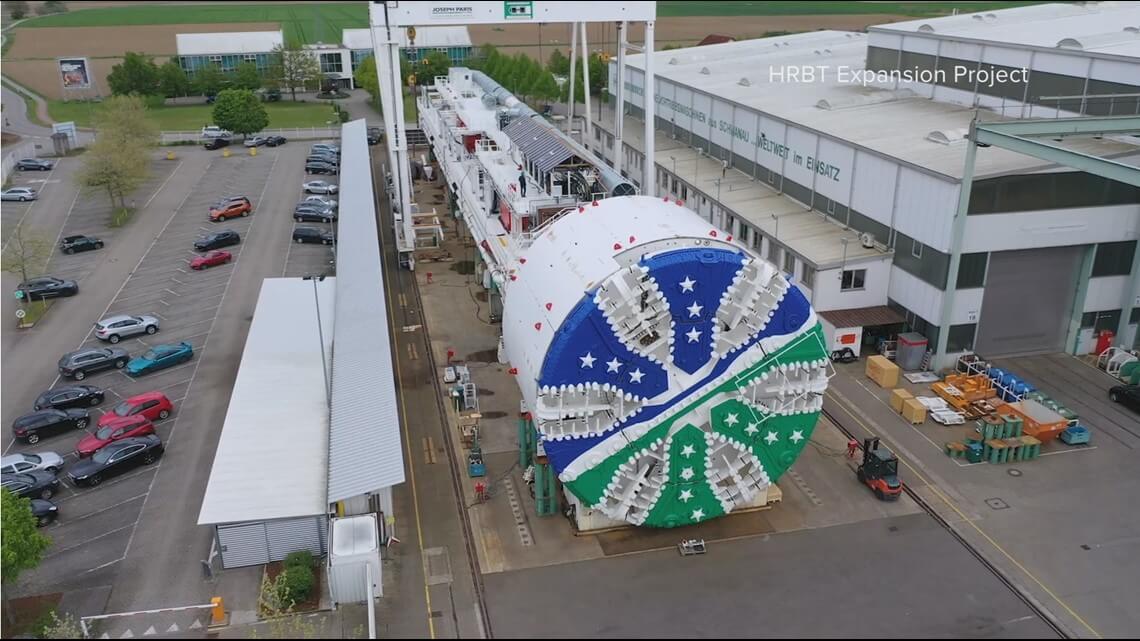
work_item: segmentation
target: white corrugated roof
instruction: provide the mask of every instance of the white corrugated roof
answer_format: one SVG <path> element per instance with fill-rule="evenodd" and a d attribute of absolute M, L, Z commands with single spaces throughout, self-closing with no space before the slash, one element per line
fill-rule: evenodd
<path fill-rule="evenodd" d="M 328 496 L 330 502 L 340 501 L 401 483 L 405 480 L 402 446 L 383 272 L 377 223 L 366 122 L 362 118 L 342 125 L 337 258 L 338 290 L 334 336 L 332 415 L 329 443 Z"/>
<path fill-rule="evenodd" d="M 1081 50 L 1131 57 L 1140 57 L 1140 2 L 1092 2 L 1083 4 L 1044 4 L 954 16 L 906 21 L 871 27 L 869 31 L 916 33 L 959 40 L 971 40 L 1036 47 L 1055 48 L 1064 40 L 1079 42 Z"/>
<path fill-rule="evenodd" d="M 975 112 L 971 107 L 906 96 L 888 89 L 858 84 L 849 76 L 841 79 L 838 70 L 844 66 L 849 74 L 865 68 L 866 38 L 860 33 L 821 31 L 780 37 L 751 40 L 655 53 L 655 74 L 676 83 L 789 122 L 947 176 L 960 178 L 964 167 L 965 146 L 940 144 L 927 139 L 932 132 L 968 129 Z M 1043 161 L 1002 149 L 992 148 L 977 157 L 976 173 L 978 177 L 1047 166 Z M 1075 139 L 1058 145 L 1102 156 L 1112 156 L 1135 151 L 1136 146 L 1107 140 Z M 829 73 L 823 78 L 808 82 L 782 81 L 769 70 L 827 64 Z M 629 67 L 644 69 L 644 53 L 627 57 Z M 986 122 L 1004 120 L 993 112 L 981 110 L 978 117 Z M 819 108 L 822 103 L 833 108 Z"/>
<path fill-rule="evenodd" d="M 462 47 L 473 46 L 466 26 L 438 26 L 428 27 L 416 27 L 416 35 L 413 48 Z M 345 47 L 352 50 L 373 49 L 370 29 L 345 29 L 342 33 L 342 40 Z M 409 44 L 406 29 L 397 29 L 401 49 L 409 48 Z"/>
<path fill-rule="evenodd" d="M 182 56 L 195 55 L 217 55 L 266 53 L 283 44 L 282 31 L 238 32 L 200 33 L 176 34 L 177 53 Z"/>
<path fill-rule="evenodd" d="M 326 454 L 328 443 L 328 411 L 312 282 L 294 278 L 264 279 L 242 356 L 198 520 L 199 525 L 228 523 L 326 514 L 328 506 L 326 499 Z M 335 278 L 318 283 L 322 326 L 327 329 L 334 327 Z M 325 351 L 331 353 L 332 331 L 324 331 Z"/>

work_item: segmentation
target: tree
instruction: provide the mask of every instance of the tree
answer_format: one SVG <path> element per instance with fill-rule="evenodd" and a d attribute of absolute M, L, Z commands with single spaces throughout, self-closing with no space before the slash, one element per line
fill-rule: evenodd
<path fill-rule="evenodd" d="M 548 63 L 547 68 L 552 74 L 563 76 L 568 75 L 570 68 L 570 61 L 568 57 L 562 53 L 560 49 L 555 49 L 551 55 Z"/>
<path fill-rule="evenodd" d="M 262 84 L 261 76 L 255 63 L 251 62 L 244 62 L 237 67 L 233 76 L 231 86 L 238 89 L 246 89 L 252 91 L 259 89 Z"/>
<path fill-rule="evenodd" d="M 29 10 L 27 2 L 20 0 L 7 3 L 10 15 L 13 20 L 20 20 L 27 16 Z"/>
<path fill-rule="evenodd" d="M 83 638 L 83 631 L 81 626 L 77 623 L 72 615 L 68 613 L 61 619 L 54 610 L 51 613 L 51 622 L 40 630 L 39 638 L 46 639 L 78 639 Z"/>
<path fill-rule="evenodd" d="M 50 544 L 50 540 L 36 529 L 37 521 L 31 510 L 29 499 L 17 497 L 9 491 L 0 490 L 0 557 L 2 557 L 2 581 L 5 586 L 15 583 L 21 573 L 26 570 L 34 568 L 39 564 L 43 552 Z M 6 603 L 6 610 L 11 625 L 12 608 Z"/>
<path fill-rule="evenodd" d="M 136 96 L 114 96 L 104 102 L 94 120 L 98 135 L 84 156 L 84 166 L 79 178 L 84 186 L 105 189 L 112 208 L 126 209 L 126 196 L 146 181 L 150 173 L 149 151 L 157 144 L 158 128 L 148 116 L 144 100 Z"/>
<path fill-rule="evenodd" d="M 320 65 L 316 57 L 296 44 L 292 43 L 276 46 L 273 51 L 275 59 L 274 67 L 280 69 L 282 82 L 289 88 L 293 100 L 296 101 L 296 90 L 298 86 L 304 89 L 311 85 L 321 77 Z"/>
<path fill-rule="evenodd" d="M 379 105 L 380 96 L 379 91 L 379 83 L 377 74 L 375 56 L 368 56 L 361 61 L 357 66 L 353 75 L 355 85 L 366 90 L 375 104 Z"/>
<path fill-rule="evenodd" d="M 162 65 L 159 69 L 159 86 L 162 95 L 168 98 L 174 98 L 188 95 L 190 87 L 190 82 L 185 72 L 176 60 L 172 59 Z"/>
<path fill-rule="evenodd" d="M 246 135 L 258 132 L 266 128 L 269 122 L 268 115 L 264 105 L 253 92 L 245 89 L 227 89 L 219 93 L 213 108 L 213 123 L 236 134 Z"/>
<path fill-rule="evenodd" d="M 542 73 L 530 90 L 531 94 L 534 98 L 549 101 L 556 100 L 559 96 L 561 90 L 552 73 L 548 71 Z"/>
<path fill-rule="evenodd" d="M 207 64 L 207 65 L 195 71 L 194 77 L 192 82 L 194 91 L 199 95 L 206 96 L 216 96 L 226 84 L 226 78 L 219 67 L 213 64 Z"/>
<path fill-rule="evenodd" d="M 150 117 L 145 100 L 136 96 L 112 96 L 103 102 L 93 118 L 93 126 L 99 133 L 98 138 L 107 140 L 116 145 L 123 147 L 129 147 L 145 152 L 156 146 L 160 130 Z"/>
<path fill-rule="evenodd" d="M 122 95 L 136 94 L 147 96 L 160 95 L 159 71 L 153 60 L 141 53 L 127 52 L 122 63 L 112 67 L 111 73 L 106 77 L 113 94 Z"/>
<path fill-rule="evenodd" d="M 40 15 L 46 15 L 58 13 L 63 13 L 68 11 L 65 3 L 57 0 L 49 0 L 39 7 L 37 13 Z"/>
<path fill-rule="evenodd" d="M 0 270 L 20 276 L 22 282 L 27 282 L 29 276 L 38 274 L 46 265 L 53 252 L 53 243 L 43 235 L 26 229 L 22 224 L 16 226 L 0 259 Z M 4 533 L 7 538 L 7 520 L 5 516 L 4 524 L 5 529 Z M 7 554 L 5 550 L 4 565 L 7 568 Z M 6 568 L 3 576 L 8 577 Z"/>
<path fill-rule="evenodd" d="M 450 59 L 446 53 L 439 51 L 431 51 L 421 60 L 416 72 L 418 84 L 424 85 L 428 85 L 434 82 L 434 78 L 438 76 L 446 76 L 452 64 Z"/>

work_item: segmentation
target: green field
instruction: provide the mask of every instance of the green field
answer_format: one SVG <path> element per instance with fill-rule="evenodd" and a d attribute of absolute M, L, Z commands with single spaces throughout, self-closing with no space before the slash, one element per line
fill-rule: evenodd
<path fill-rule="evenodd" d="M 263 22 L 280 23 L 288 40 L 305 43 L 335 43 L 340 41 L 342 29 L 368 27 L 368 3 L 292 4 L 235 3 L 201 5 L 170 5 L 140 4 L 135 6 L 86 9 L 36 18 L 24 22 L 19 27 L 66 27 Z M 658 3 L 658 17 L 711 16 L 769 16 L 802 15 L 889 14 L 921 17 L 950 14 L 955 8 L 963 12 L 985 11 L 1034 4 L 1039 2 L 864 2 L 847 1 L 783 2 L 743 2 L 708 0 L 697 2 L 690 0 L 663 0 Z"/>
<path fill-rule="evenodd" d="M 293 102 L 286 98 L 280 102 L 266 103 L 269 119 L 268 128 L 301 128 L 330 126 L 326 123 L 334 118 L 331 105 L 325 102 Z M 149 110 L 149 115 L 162 131 L 195 131 L 212 122 L 212 105 L 190 105 L 167 106 Z M 99 104 L 90 102 L 49 100 L 48 107 L 52 119 L 57 122 L 74 121 L 78 127 L 89 127 Z"/>

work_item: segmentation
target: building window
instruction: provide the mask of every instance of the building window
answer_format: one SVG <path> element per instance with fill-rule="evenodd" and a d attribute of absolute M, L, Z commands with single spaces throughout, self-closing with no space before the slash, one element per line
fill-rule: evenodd
<path fill-rule="evenodd" d="M 248 62 L 252 62 L 257 63 L 257 54 L 244 54 L 243 57 L 243 61 Z"/>
<path fill-rule="evenodd" d="M 784 260 L 783 264 L 784 272 L 794 276 L 795 270 L 795 256 L 791 251 L 786 251 L 784 255 Z"/>
<path fill-rule="evenodd" d="M 681 199 L 682 201 L 686 201 L 688 200 L 688 196 L 687 185 L 682 184 L 681 187 Z"/>
<path fill-rule="evenodd" d="M 1140 323 L 1140 307 L 1133 307 L 1130 313 L 1129 320 L 1129 324 L 1136 324 Z"/>
<path fill-rule="evenodd" d="M 828 199 L 826 208 L 826 212 L 831 215 L 835 214 L 836 205 L 835 201 Z"/>
<path fill-rule="evenodd" d="M 911 253 L 913 257 L 918 258 L 922 258 L 922 251 L 923 247 L 922 243 L 916 240 L 917 239 L 912 239 L 912 244 Z"/>
<path fill-rule="evenodd" d="M 671 183 L 672 186 L 670 192 L 675 195 L 678 193 L 678 182 L 676 177 L 673 177 Z"/>
<path fill-rule="evenodd" d="M 594 131 L 594 136 L 596 140 L 601 141 L 601 130 L 595 126 Z"/>
<path fill-rule="evenodd" d="M 801 283 L 809 289 L 814 289 L 814 281 L 816 273 L 816 269 L 805 262 L 802 269 Z"/>
<path fill-rule="evenodd" d="M 1116 330 L 1121 316 L 1121 310 L 1112 310 L 1093 312 L 1087 312 L 1082 315 L 1081 324 L 1082 329 L 1092 328 L 1095 334 L 1103 330 Z"/>
<path fill-rule="evenodd" d="M 865 268 L 855 270 L 844 270 L 841 275 L 841 291 L 854 291 L 864 289 L 866 272 Z"/>
<path fill-rule="evenodd" d="M 773 185 L 776 185 L 778 181 L 778 175 L 776 172 L 769 170 L 768 175 L 768 182 Z"/>
<path fill-rule="evenodd" d="M 1136 251 L 1136 241 L 1125 241 L 1123 242 L 1103 243 L 1097 244 L 1095 257 L 1091 277 L 1125 275 L 1130 274 L 1134 255 Z"/>
<path fill-rule="evenodd" d="M 983 287 L 984 285 L 987 263 L 988 253 L 981 253 L 963 254 L 960 259 L 960 263 L 957 284 L 957 288 L 963 289 Z"/>
<path fill-rule="evenodd" d="M 322 73 L 342 73 L 343 70 L 342 65 L 341 56 L 339 52 L 335 53 L 320 53 L 320 65 Z"/>
<path fill-rule="evenodd" d="M 770 240 L 769 242 L 768 259 L 774 266 L 779 264 L 780 251 L 780 247 L 774 242 Z"/>
<path fill-rule="evenodd" d="M 976 324 L 950 325 L 947 343 L 947 352 L 952 353 L 956 352 L 969 351 L 973 349 L 973 342 L 976 330 Z"/>
<path fill-rule="evenodd" d="M 741 239 L 742 243 L 746 245 L 750 245 L 752 240 L 754 236 L 754 230 L 750 227 L 746 225 L 742 225 L 741 234 Z"/>

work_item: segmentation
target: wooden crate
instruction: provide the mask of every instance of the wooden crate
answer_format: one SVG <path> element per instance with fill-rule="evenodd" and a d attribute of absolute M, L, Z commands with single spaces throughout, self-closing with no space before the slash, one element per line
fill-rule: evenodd
<path fill-rule="evenodd" d="M 893 389 L 897 387 L 900 375 L 900 371 L 897 365 L 882 355 L 876 355 L 867 359 L 867 362 L 865 371 L 866 375 L 884 389 Z"/>
<path fill-rule="evenodd" d="M 890 399 L 890 406 L 898 413 L 902 412 L 905 401 L 912 399 L 913 395 L 905 388 L 897 388 L 892 391 Z"/>
<path fill-rule="evenodd" d="M 916 399 L 911 398 L 905 401 L 902 406 L 902 416 L 912 424 L 920 424 L 925 423 L 927 411 L 926 407 Z"/>

